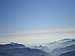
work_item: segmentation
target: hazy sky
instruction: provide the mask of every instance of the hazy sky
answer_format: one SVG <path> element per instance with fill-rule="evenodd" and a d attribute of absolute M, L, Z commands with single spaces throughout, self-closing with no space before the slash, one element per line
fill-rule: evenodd
<path fill-rule="evenodd" d="M 66 37 L 73 37 L 74 39 L 75 35 L 75 0 L 0 0 L 0 43 L 6 43 L 11 41 L 15 41 L 16 42 L 28 44 L 37 43 L 42 43 L 51 41 L 59 39 Z"/>

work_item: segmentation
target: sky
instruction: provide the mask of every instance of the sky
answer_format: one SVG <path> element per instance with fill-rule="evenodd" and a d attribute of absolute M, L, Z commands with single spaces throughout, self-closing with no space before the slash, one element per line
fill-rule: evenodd
<path fill-rule="evenodd" d="M 0 0 L 0 43 L 8 43 L 13 41 L 14 42 L 22 43 L 27 44 L 36 44 L 45 43 L 56 40 L 64 38 L 75 38 L 75 0 Z"/>

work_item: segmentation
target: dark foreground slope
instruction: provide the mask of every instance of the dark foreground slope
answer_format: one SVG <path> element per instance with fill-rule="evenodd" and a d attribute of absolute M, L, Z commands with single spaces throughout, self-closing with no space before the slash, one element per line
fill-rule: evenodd
<path fill-rule="evenodd" d="M 68 52 L 60 55 L 61 56 L 75 56 L 75 51 L 70 51 L 72 52 Z"/>

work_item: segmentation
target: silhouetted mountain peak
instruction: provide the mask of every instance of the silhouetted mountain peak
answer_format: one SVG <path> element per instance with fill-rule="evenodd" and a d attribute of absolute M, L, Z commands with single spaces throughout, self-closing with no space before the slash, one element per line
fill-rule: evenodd
<path fill-rule="evenodd" d="M 2 49 L 8 49 L 19 48 L 24 48 L 26 47 L 22 44 L 20 44 L 12 42 L 8 44 L 1 44 L 0 47 Z"/>
<path fill-rule="evenodd" d="M 9 44 L 14 45 L 18 44 L 19 43 L 12 42 Z"/>

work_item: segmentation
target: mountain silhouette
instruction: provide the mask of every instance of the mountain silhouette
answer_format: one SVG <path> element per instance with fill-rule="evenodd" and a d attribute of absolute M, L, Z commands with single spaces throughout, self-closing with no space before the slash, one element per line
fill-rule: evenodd
<path fill-rule="evenodd" d="M 75 56 L 75 39 L 66 38 L 68 39 L 63 39 L 55 42 L 49 43 L 48 43 L 44 45 L 35 46 L 31 48 L 30 46 L 30 48 L 22 44 L 20 44 L 12 42 L 9 44 L 0 44 L 0 56 Z"/>
<path fill-rule="evenodd" d="M 51 55 L 41 50 L 36 49 L 32 49 L 24 46 L 23 44 L 12 43 L 10 44 L 0 45 L 0 56 L 51 56 Z"/>

